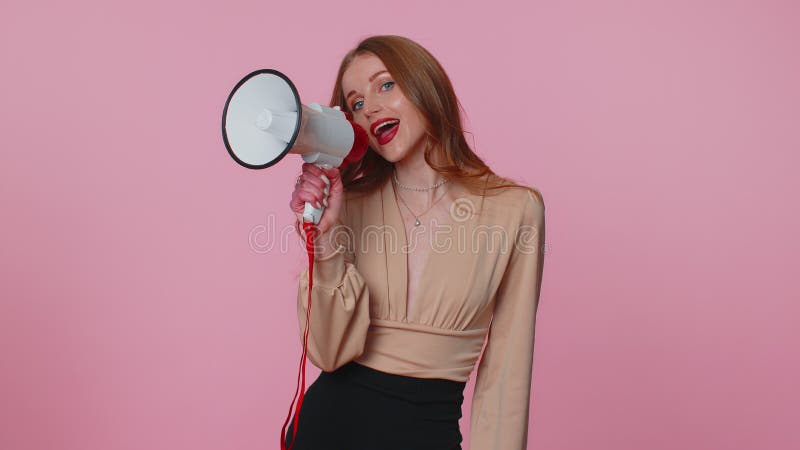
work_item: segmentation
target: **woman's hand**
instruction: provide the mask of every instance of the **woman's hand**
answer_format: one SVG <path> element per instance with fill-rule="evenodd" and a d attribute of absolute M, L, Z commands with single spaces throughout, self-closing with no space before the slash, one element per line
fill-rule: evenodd
<path fill-rule="evenodd" d="M 338 168 L 323 169 L 311 163 L 303 163 L 302 171 L 291 197 L 290 208 L 295 214 L 301 225 L 303 221 L 303 214 L 306 200 L 315 206 L 321 205 L 325 207 L 319 223 L 317 225 L 319 235 L 325 233 L 331 229 L 338 220 L 343 198 L 343 185 Z M 323 176 L 327 177 L 330 183 L 329 189 L 323 181 Z M 324 190 L 329 190 L 326 201 Z"/>

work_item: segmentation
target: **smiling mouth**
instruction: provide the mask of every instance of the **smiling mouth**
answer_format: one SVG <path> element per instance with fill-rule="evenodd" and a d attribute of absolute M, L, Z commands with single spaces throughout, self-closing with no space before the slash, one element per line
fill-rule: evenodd
<path fill-rule="evenodd" d="M 383 145 L 387 143 L 396 135 L 399 125 L 399 120 L 393 119 L 380 124 L 379 126 L 375 128 L 374 133 L 378 140 L 379 144 Z"/>

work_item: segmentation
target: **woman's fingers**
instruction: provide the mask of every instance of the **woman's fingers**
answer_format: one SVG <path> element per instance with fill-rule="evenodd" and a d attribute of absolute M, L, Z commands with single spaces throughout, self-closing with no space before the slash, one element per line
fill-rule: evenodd
<path fill-rule="evenodd" d="M 342 192 L 341 185 L 341 176 L 340 171 L 336 168 L 332 168 L 330 169 L 325 169 L 324 173 L 329 180 L 331 190 L 335 190 L 337 192 Z"/>
<path fill-rule="evenodd" d="M 315 177 L 319 177 L 324 173 L 322 169 L 315 164 L 311 163 L 305 163 L 302 165 L 302 169 L 303 173 L 309 173 L 315 176 Z"/>
<path fill-rule="evenodd" d="M 304 185 L 301 184 L 295 189 L 295 193 L 292 195 L 299 200 L 296 206 L 299 207 L 301 203 L 308 202 L 312 203 L 315 206 L 320 205 L 324 205 L 324 198 L 323 194 L 321 190 L 312 186 Z"/>
<path fill-rule="evenodd" d="M 320 190 L 323 190 L 326 186 L 323 180 L 318 176 L 309 173 L 309 172 L 305 172 L 300 175 L 300 185 L 303 185 L 305 183 L 311 184 Z"/>
<path fill-rule="evenodd" d="M 295 187 L 295 193 L 305 193 L 303 199 L 312 203 L 320 202 L 321 205 L 326 199 L 327 195 L 324 190 L 317 187 L 312 184 L 308 183 L 301 183 Z"/>
<path fill-rule="evenodd" d="M 319 230 L 324 233 L 335 221 L 340 209 L 343 188 L 338 168 L 323 169 L 312 163 L 303 163 L 302 172 L 295 187 L 290 204 L 291 209 L 296 215 L 301 224 L 303 220 L 302 215 L 307 201 L 316 207 L 326 207 L 320 221 L 317 225 Z M 322 180 L 327 177 L 328 183 Z"/>
<path fill-rule="evenodd" d="M 297 189 L 309 192 L 316 197 L 320 202 L 328 194 L 324 194 L 324 190 L 312 184 L 306 183 L 302 183 L 296 187 Z"/>
<path fill-rule="evenodd" d="M 339 178 L 340 176 L 340 172 L 338 168 L 332 168 L 328 169 L 321 169 L 322 172 L 327 175 L 328 178 L 332 181 Z"/>

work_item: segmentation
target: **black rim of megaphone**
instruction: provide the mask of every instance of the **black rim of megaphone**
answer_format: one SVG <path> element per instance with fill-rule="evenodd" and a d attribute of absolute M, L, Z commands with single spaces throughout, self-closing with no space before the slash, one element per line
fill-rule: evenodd
<path fill-rule="evenodd" d="M 222 118 L 222 131 L 224 143 L 229 154 L 236 162 L 245 167 L 252 169 L 263 169 L 272 166 L 282 159 L 289 152 L 295 141 L 299 132 L 302 119 L 302 107 L 299 95 L 297 89 L 288 77 L 279 71 L 272 69 L 262 69 L 251 72 L 238 82 L 229 95 L 225 103 Z M 261 74 L 270 74 L 275 75 L 283 79 L 291 89 L 295 99 L 298 117 L 295 129 L 290 140 L 285 149 L 280 155 L 269 162 L 261 165 L 255 165 L 244 162 L 235 155 L 228 140 L 226 128 L 226 121 L 229 104 L 232 98 L 240 87 L 251 78 Z"/>

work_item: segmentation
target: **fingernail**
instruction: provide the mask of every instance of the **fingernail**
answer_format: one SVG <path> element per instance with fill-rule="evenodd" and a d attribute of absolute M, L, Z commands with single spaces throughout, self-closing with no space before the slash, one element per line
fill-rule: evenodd
<path fill-rule="evenodd" d="M 320 203 L 318 201 L 315 203 L 315 207 L 318 209 L 322 208 L 321 207 Z"/>
<path fill-rule="evenodd" d="M 324 200 L 323 198 L 323 203 L 326 208 L 328 206 L 328 202 L 326 197 Z"/>
<path fill-rule="evenodd" d="M 326 186 L 323 191 L 326 196 L 328 195 L 330 191 L 329 187 Z"/>

